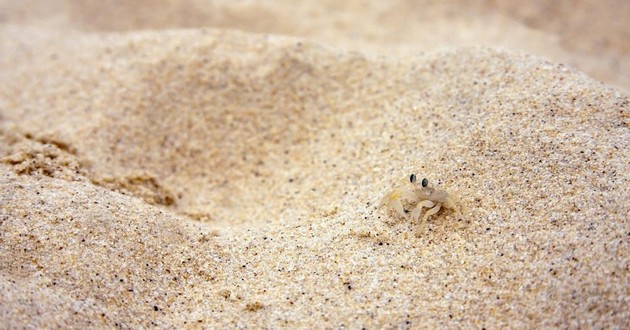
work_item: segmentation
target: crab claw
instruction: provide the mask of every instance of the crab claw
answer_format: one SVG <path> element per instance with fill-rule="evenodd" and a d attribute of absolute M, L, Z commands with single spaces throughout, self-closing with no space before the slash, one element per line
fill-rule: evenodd
<path fill-rule="evenodd" d="M 417 221 L 419 218 L 423 207 L 430 208 L 434 206 L 434 204 L 433 202 L 428 200 L 425 200 L 421 202 L 417 204 L 417 205 L 414 209 L 411 214 L 411 218 L 415 221 Z"/>
<path fill-rule="evenodd" d="M 406 200 L 408 200 L 415 203 L 419 201 L 417 194 L 412 191 L 404 191 L 402 194 L 402 198 Z"/>
<path fill-rule="evenodd" d="M 394 191 L 387 195 L 383 197 L 379 203 L 378 207 L 383 207 L 381 206 L 386 205 L 391 208 L 392 208 L 400 215 L 404 217 L 406 216 L 404 209 L 400 200 L 403 196 L 404 194 L 402 191 L 398 190 L 394 190 Z"/>

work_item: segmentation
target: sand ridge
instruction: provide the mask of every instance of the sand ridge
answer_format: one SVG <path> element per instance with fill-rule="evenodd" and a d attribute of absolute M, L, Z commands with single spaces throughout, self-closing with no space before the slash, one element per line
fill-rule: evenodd
<path fill-rule="evenodd" d="M 470 46 L 437 52 L 377 54 L 370 51 L 348 50 L 313 39 L 212 28 L 106 32 L 67 31 L 73 42 L 54 38 L 68 26 L 49 31 L 26 29 L 39 38 L 5 39 L 0 46 L 11 55 L 2 61 L 0 99 L 0 322 L 15 327 L 305 328 L 532 327 L 625 327 L 629 322 L 628 304 L 629 167 L 628 95 L 570 67 L 518 51 Z M 432 184 L 458 195 L 464 207 L 461 222 L 448 210 L 431 219 L 427 233 L 417 237 L 417 226 L 374 206 L 394 183 L 412 173 L 429 178 Z M 4 35 L 16 27 L 4 25 Z"/>

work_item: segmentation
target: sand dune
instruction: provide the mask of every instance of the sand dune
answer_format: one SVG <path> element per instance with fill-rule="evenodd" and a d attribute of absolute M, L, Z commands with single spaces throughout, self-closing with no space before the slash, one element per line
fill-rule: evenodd
<path fill-rule="evenodd" d="M 450 1 L 441 5 L 403 1 L 387 4 L 365 1 L 291 4 L 283 2 L 129 1 L 0 1 L 0 181 L 0 323 L 7 327 L 120 328 L 427 328 L 584 327 L 625 328 L 630 324 L 629 299 L 629 123 L 627 23 L 617 18 L 627 10 L 625 3 L 558 5 Z M 461 199 L 462 217 L 447 209 L 432 217 L 424 229 L 375 204 L 400 180 L 413 172 Z M 542 20 L 543 14 L 567 23 L 563 26 Z M 597 18 L 588 34 L 583 28 Z"/>

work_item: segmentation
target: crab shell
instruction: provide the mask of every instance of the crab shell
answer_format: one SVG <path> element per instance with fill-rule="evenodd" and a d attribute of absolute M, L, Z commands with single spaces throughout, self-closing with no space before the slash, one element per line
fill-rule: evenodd
<path fill-rule="evenodd" d="M 419 201 L 420 200 L 428 200 L 439 203 L 447 203 L 449 199 L 449 195 L 444 191 L 428 187 L 415 187 L 415 193 Z"/>

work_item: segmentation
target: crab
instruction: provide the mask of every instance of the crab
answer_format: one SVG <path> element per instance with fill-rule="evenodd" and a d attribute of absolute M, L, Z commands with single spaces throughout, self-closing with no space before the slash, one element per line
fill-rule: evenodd
<path fill-rule="evenodd" d="M 429 208 L 424 214 L 420 222 L 421 226 L 433 215 L 439 212 L 442 208 L 451 209 L 461 216 L 458 200 L 454 196 L 450 195 L 445 191 L 433 188 L 428 186 L 428 179 L 424 178 L 419 184 L 415 174 L 411 174 L 408 180 L 405 178 L 407 189 L 398 188 L 394 189 L 382 198 L 378 206 L 379 208 L 385 205 L 392 209 L 401 216 L 405 218 L 410 218 L 418 222 L 423 208 Z M 410 215 L 408 215 L 402 204 L 401 200 L 407 200 L 416 204 Z"/>

